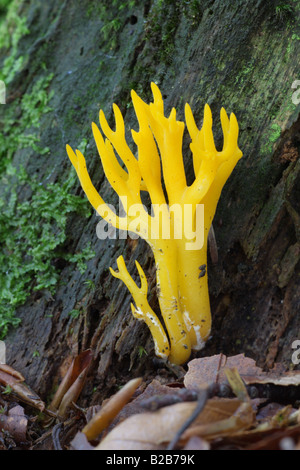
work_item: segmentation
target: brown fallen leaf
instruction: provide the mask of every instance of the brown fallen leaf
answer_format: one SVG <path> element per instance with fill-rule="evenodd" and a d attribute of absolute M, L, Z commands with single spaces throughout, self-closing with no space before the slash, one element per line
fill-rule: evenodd
<path fill-rule="evenodd" d="M 300 385 L 300 371 L 285 371 L 281 364 L 276 364 L 274 368 L 266 372 L 256 365 L 254 360 L 245 356 L 244 354 L 228 357 L 222 354 L 201 358 L 191 360 L 188 364 L 188 371 L 184 378 L 184 385 L 188 388 L 196 389 L 206 386 L 211 383 L 222 384 L 228 383 L 224 369 L 236 368 L 240 376 L 247 385 L 258 384 L 270 384 L 283 386 Z"/>
<path fill-rule="evenodd" d="M 12 392 L 23 402 L 28 404 L 41 411 L 45 410 L 45 405 L 38 395 L 34 392 L 25 384 L 25 380 L 23 376 L 19 372 L 15 370 L 11 367 L 6 364 L 0 364 L 0 384 L 5 387 L 9 387 Z"/>
<path fill-rule="evenodd" d="M 113 428 L 111 432 L 104 438 L 96 448 L 98 450 L 157 450 L 171 448 L 179 442 L 180 449 L 184 446 L 194 437 L 209 441 L 225 435 L 234 435 L 251 427 L 255 420 L 255 414 L 245 386 L 238 373 L 237 368 L 225 371 L 232 389 L 238 398 L 215 398 L 207 399 L 207 389 L 200 394 L 197 401 L 179 403 L 161 408 L 155 412 L 141 413 L 130 417 Z M 135 401 L 143 402 L 143 393 Z M 206 397 L 202 401 L 202 395 Z"/>
<path fill-rule="evenodd" d="M 134 414 L 141 413 L 147 411 L 155 411 L 159 408 L 179 402 L 197 400 L 197 392 L 185 389 L 186 388 L 171 387 L 168 385 L 161 384 L 157 379 L 153 379 L 140 394 L 131 401 L 122 409 L 117 418 L 113 423 L 115 425 L 120 421 L 125 419 Z"/>
<path fill-rule="evenodd" d="M 210 441 L 223 436 L 233 436 L 239 434 L 248 429 L 255 423 L 255 415 L 253 407 L 245 385 L 240 376 L 236 368 L 231 369 L 225 369 L 225 373 L 232 390 L 240 403 L 239 407 L 227 417 L 221 418 L 216 421 L 210 416 L 205 420 L 205 414 L 210 407 L 209 402 L 201 414 L 197 422 L 192 423 L 190 427 L 181 435 L 181 441 L 195 437 L 193 436 L 203 437 Z M 217 405 L 221 403 L 224 408 L 224 401 L 220 400 Z M 228 402 L 232 404 L 232 401 Z"/>
<path fill-rule="evenodd" d="M 240 448 L 248 450 L 260 450 L 258 449 L 276 450 L 280 450 L 280 441 L 287 437 L 294 437 L 296 440 L 300 438 L 300 424 L 289 426 L 287 426 L 286 422 L 281 426 L 278 421 L 277 424 L 272 426 L 273 425 L 267 423 L 263 426 L 259 425 L 253 429 L 248 430 L 234 436 L 224 436 L 223 443 L 228 443 L 236 445 Z"/>
<path fill-rule="evenodd" d="M 250 428 L 253 423 L 255 418 L 253 410 L 250 403 L 246 402 L 241 402 L 235 398 L 226 403 L 225 399 L 216 399 L 216 403 L 208 403 L 204 410 L 200 420 L 198 420 L 187 430 L 182 434 L 181 442 L 184 442 L 194 436 L 198 436 L 210 441 L 225 436 L 233 436 L 240 433 L 245 430 Z M 237 405 L 235 410 L 230 409 L 233 403 L 231 403 L 234 399 Z M 214 415 L 218 416 L 217 420 L 212 419 Z"/>
<path fill-rule="evenodd" d="M 96 448 L 96 450 L 157 450 L 164 449 L 167 445 L 179 431 L 194 411 L 197 406 L 197 402 L 184 402 L 162 408 L 155 412 L 143 413 L 132 416 L 115 427 L 101 442 Z M 200 437 L 205 436 L 205 440 L 230 432 L 235 433 L 250 426 L 253 421 L 253 411 L 251 407 L 248 403 L 244 403 L 237 399 L 225 399 L 213 398 L 208 400 L 203 410 L 193 424 L 183 435 L 181 441 L 181 445 L 185 445 L 191 437 L 196 436 Z"/>
<path fill-rule="evenodd" d="M 293 426 L 289 428 L 285 428 L 271 431 L 267 432 L 263 432 L 258 435 L 253 433 L 252 438 L 256 437 L 255 441 L 250 444 L 244 446 L 245 450 L 284 450 L 284 447 L 282 445 L 283 441 L 287 439 L 295 439 L 295 444 L 300 437 L 300 425 L 297 426 Z"/>
<path fill-rule="evenodd" d="M 5 431 L 9 433 L 10 437 L 17 443 L 25 443 L 27 439 L 26 440 L 27 425 L 28 421 L 24 413 L 24 409 L 19 404 L 9 410 L 7 414 L 1 413 L 0 416 L 0 427 L 1 431 Z"/>
<path fill-rule="evenodd" d="M 260 408 L 256 416 L 256 419 L 259 423 L 270 422 L 270 420 L 276 416 L 281 413 L 281 411 L 285 409 L 284 405 L 274 402 L 270 402 L 272 403 L 268 403 Z"/>
<path fill-rule="evenodd" d="M 85 381 L 92 358 L 92 354 L 91 350 L 84 351 L 74 358 L 54 397 L 48 409 L 53 412 L 56 412 L 61 418 L 65 416 L 72 402 L 75 403 L 79 396 L 84 385 Z M 49 423 L 49 420 L 45 420 L 45 425 Z"/>
<path fill-rule="evenodd" d="M 175 434 L 186 421 L 197 405 L 197 403 L 190 403 L 180 403 L 162 408 L 157 411 L 137 414 L 130 417 L 116 426 L 100 443 L 95 449 L 98 450 L 147 450 L 164 449 L 166 443 L 170 442 Z"/>
<path fill-rule="evenodd" d="M 130 381 L 120 390 L 107 401 L 103 406 L 93 417 L 90 422 L 86 425 L 82 431 L 86 436 L 88 440 L 92 440 L 97 438 L 102 431 L 107 428 L 112 421 L 118 414 L 131 398 L 136 390 L 140 385 L 142 381 L 142 378 L 137 378 Z"/>
<path fill-rule="evenodd" d="M 212 356 L 195 359 L 188 362 L 188 370 L 184 378 L 184 384 L 186 388 L 195 389 L 204 388 L 211 384 L 215 383 L 219 383 L 220 372 L 226 363 L 226 357 L 222 354 Z M 226 376 L 224 374 L 223 380 L 227 382 Z"/>
<path fill-rule="evenodd" d="M 75 436 L 71 443 L 71 450 L 85 450 L 83 451 L 90 450 L 94 450 L 94 447 L 89 443 L 85 434 L 81 432 L 78 432 Z"/>
<path fill-rule="evenodd" d="M 147 411 L 154 411 L 160 407 L 161 401 L 164 397 L 172 392 L 176 393 L 178 389 L 163 385 L 158 380 L 154 379 L 143 389 L 144 384 L 141 384 L 138 388 L 139 394 L 136 394 L 135 398 L 129 401 L 123 407 L 110 424 L 106 427 L 106 432 L 110 430 L 120 422 L 135 414 L 141 413 Z M 101 409 L 101 406 L 97 405 L 96 407 L 91 407 L 86 410 L 86 419 L 88 423 Z M 149 410 L 148 404 L 152 399 L 152 404 Z"/>
<path fill-rule="evenodd" d="M 241 378 L 236 367 L 235 367 L 231 369 L 225 369 L 224 372 L 233 392 L 239 400 L 245 402 L 250 403 L 250 399 L 246 388 L 244 383 Z"/>
<path fill-rule="evenodd" d="M 187 442 L 183 449 L 184 450 L 210 450 L 210 444 L 205 440 L 199 437 L 196 436 L 192 436 Z"/>
<path fill-rule="evenodd" d="M 11 367 L 9 365 L 0 363 L 0 382 L 4 385 L 11 385 L 18 382 L 22 382 L 26 380 L 25 379 L 20 372 L 17 371 Z"/>

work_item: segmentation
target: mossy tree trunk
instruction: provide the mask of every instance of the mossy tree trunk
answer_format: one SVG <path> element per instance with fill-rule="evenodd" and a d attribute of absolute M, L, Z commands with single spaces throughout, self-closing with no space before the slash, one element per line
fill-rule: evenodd
<path fill-rule="evenodd" d="M 214 221 L 214 227 L 218 250 L 218 261 L 214 264 L 209 260 L 208 271 L 213 320 L 212 335 L 201 355 L 244 353 L 270 368 L 277 359 L 290 364 L 292 351 L 291 344 L 299 334 L 300 279 L 299 272 L 300 242 L 300 168 L 299 159 L 300 137 L 299 101 L 295 81 L 300 79 L 299 61 L 300 49 L 300 1 L 291 1 L 285 3 L 262 0 L 233 1 L 209 0 L 187 2 L 165 0 L 129 1 L 38 1 L 20 2 L 18 14 L 24 18 L 29 32 L 20 38 L 15 59 L 23 57 L 22 64 L 7 85 L 7 104 L 1 107 L 1 120 L 5 120 L 8 109 L 16 104 L 40 77 L 54 73 L 49 88 L 51 110 L 42 115 L 39 130 L 39 147 L 49 147 L 49 152 L 44 154 L 22 145 L 12 154 L 12 165 L 17 168 L 21 163 L 28 174 L 37 176 L 41 183 L 62 183 L 73 170 L 65 152 L 65 144 L 84 147 L 89 170 L 96 187 L 107 202 L 116 204 L 117 198 L 106 181 L 97 155 L 90 124 L 97 120 L 100 107 L 111 117 L 113 101 L 120 106 L 128 129 L 137 127 L 130 101 L 130 91 L 133 87 L 144 99 L 150 100 L 150 82 L 155 81 L 161 89 L 168 109 L 174 106 L 182 119 L 184 103 L 189 102 L 200 125 L 205 102 L 210 103 L 215 119 L 214 132 L 220 144 L 219 112 L 221 107 L 236 114 L 240 127 L 239 145 L 244 154 L 224 188 Z M 54 293 L 50 295 L 47 290 L 33 291 L 27 301 L 16 310 L 22 321 L 18 329 L 11 329 L 6 339 L 9 364 L 22 372 L 30 385 L 44 396 L 65 370 L 73 355 L 90 346 L 94 351 L 94 362 L 87 394 L 97 385 L 104 394 L 116 383 L 138 374 L 155 374 L 152 341 L 146 326 L 133 318 L 130 309 L 131 298 L 124 285 L 110 275 L 108 269 L 122 253 L 126 259 L 130 273 L 135 273 L 134 262 L 137 258 L 148 276 L 152 306 L 156 309 L 155 290 L 155 268 L 151 252 L 143 240 L 98 240 L 96 233 L 97 217 L 94 212 L 88 220 L 75 214 L 69 215 L 65 242 L 61 248 L 67 254 L 79 253 L 89 241 L 96 255 L 87 262 L 87 269 L 83 274 L 61 256 L 56 255 L 52 262 L 59 275 Z M 184 146 L 187 175 L 192 179 L 192 165 L 187 141 Z M 20 185 L 18 189 L 19 198 L 31 200 L 32 195 Z M 77 180 L 71 192 L 84 196 Z"/>

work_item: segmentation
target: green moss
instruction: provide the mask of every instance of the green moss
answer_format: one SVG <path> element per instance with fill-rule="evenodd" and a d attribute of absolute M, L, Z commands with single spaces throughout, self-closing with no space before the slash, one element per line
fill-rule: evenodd
<path fill-rule="evenodd" d="M 86 261 L 95 255 L 89 246 L 79 253 L 73 254 L 64 253 L 63 246 L 67 239 L 66 230 L 68 216 L 70 212 L 75 212 L 84 216 L 90 216 L 90 210 L 86 201 L 78 196 L 72 195 L 71 190 L 76 180 L 74 171 L 65 183 L 53 183 L 43 186 L 37 178 L 29 177 L 22 168 L 16 170 L 12 165 L 6 175 L 4 185 L 7 190 L 0 202 L 1 211 L 0 216 L 0 241 L 2 248 L 0 255 L 0 337 L 3 338 L 7 332 L 10 325 L 16 326 L 19 321 L 14 314 L 16 307 L 23 304 L 31 292 L 46 289 L 53 293 L 59 277 L 59 272 L 55 265 L 59 259 L 75 263 L 80 272 L 84 272 L 86 267 Z M 25 201 L 18 197 L 21 188 L 21 194 L 25 191 L 31 191 L 31 198 Z"/>
<path fill-rule="evenodd" d="M 104 20 L 108 20 L 110 15 L 109 11 L 114 8 L 118 11 L 126 10 L 135 7 L 138 2 L 137 0 L 127 0 L 123 1 L 119 0 L 103 0 L 100 2 L 97 0 L 91 0 L 87 9 L 87 14 L 88 18 L 91 18 L 97 16 Z"/>
<path fill-rule="evenodd" d="M 100 2 L 95 0 L 90 2 L 87 11 L 87 15 L 89 18 L 93 18 L 97 17 L 104 22 L 100 30 L 101 37 L 104 42 L 103 50 L 110 50 L 118 47 L 118 39 L 119 41 L 118 33 L 127 20 L 128 10 L 132 9 L 137 5 L 137 0 L 129 0 L 125 1 L 115 0 L 104 0 Z M 121 14 L 124 10 L 124 15 Z"/>
<path fill-rule="evenodd" d="M 62 259 L 66 263 L 74 263 L 81 273 L 86 269 L 86 261 L 95 255 L 89 246 L 80 252 L 73 254 L 67 253 L 64 248 L 67 238 L 67 225 L 68 215 L 73 212 L 89 217 L 90 211 L 87 201 L 77 196 L 72 195 L 72 189 L 77 181 L 73 172 L 65 183 L 52 183 L 44 185 L 36 178 L 30 177 L 22 167 L 17 169 L 13 163 L 14 154 L 22 155 L 24 151 L 34 154 L 36 158 L 49 152 L 49 148 L 42 145 L 40 141 L 40 129 L 43 116 L 52 111 L 50 104 L 52 94 L 49 90 L 54 74 L 48 74 L 45 66 L 41 64 L 42 74 L 27 88 L 27 92 L 21 96 L 16 95 L 14 99 L 2 107 L 3 112 L 0 123 L 0 242 L 2 249 L 0 255 L 0 339 L 5 336 L 10 326 L 16 326 L 19 322 L 15 315 L 16 308 L 24 303 L 32 291 L 45 289 L 54 293 L 59 276 L 59 267 Z M 23 58 L 18 56 L 18 44 L 21 37 L 28 32 L 26 25 L 26 18 L 18 15 L 22 1 L 13 0 L 8 7 L 6 19 L 0 24 L 0 48 L 5 57 L 0 76 L 5 83 L 9 83 L 23 64 Z M 82 150 L 86 145 L 84 139 L 81 143 Z"/>
<path fill-rule="evenodd" d="M 278 19 L 282 20 L 289 17 L 290 16 L 294 13 L 294 8 L 290 3 L 284 2 L 286 3 L 279 3 L 275 8 L 275 13 Z"/>
<path fill-rule="evenodd" d="M 269 132 L 266 136 L 265 138 L 265 142 L 261 147 L 261 153 L 264 155 L 271 154 L 273 150 L 273 145 L 279 138 L 281 134 L 281 128 L 277 123 L 273 122 L 270 126 L 270 128 Z"/>
<path fill-rule="evenodd" d="M 292 40 L 300 40 L 300 36 L 295 33 L 292 35 Z"/>
<path fill-rule="evenodd" d="M 38 130 L 41 124 L 41 118 L 43 114 L 48 113 L 51 109 L 48 104 L 52 94 L 48 94 L 48 88 L 54 75 L 50 74 L 39 78 L 32 88 L 31 92 L 24 94 L 22 98 L 16 100 L 9 105 L 5 105 L 6 114 L 3 120 L 0 124 L 0 153 L 1 157 L 0 164 L 0 174 L 4 172 L 12 157 L 16 151 L 27 148 L 31 148 L 36 152 L 43 154 L 49 151 L 48 147 L 42 148 L 39 144 L 39 137 Z"/>
<path fill-rule="evenodd" d="M 0 25 L 0 49 L 5 51 L 5 57 L 0 72 L 0 79 L 4 81 L 6 85 L 12 81 L 15 75 L 21 68 L 25 58 L 18 53 L 18 43 L 23 36 L 29 33 L 26 23 L 27 20 L 25 16 L 20 16 L 18 12 L 21 4 L 21 0 L 14 0 L 8 6 L 5 20 Z"/>
<path fill-rule="evenodd" d="M 145 34 L 146 40 L 150 41 L 156 52 L 154 55 L 154 59 L 157 63 L 162 62 L 170 65 L 172 61 L 172 56 L 175 49 L 175 40 L 176 32 L 183 16 L 188 20 L 189 26 L 187 29 L 191 31 L 199 22 L 202 16 L 202 10 L 200 6 L 200 2 L 197 0 L 183 2 L 178 0 L 157 0 L 154 1 L 145 24 Z"/>
<path fill-rule="evenodd" d="M 78 319 L 81 314 L 81 311 L 77 309 L 74 309 L 70 311 L 69 314 L 73 319 Z"/>
<path fill-rule="evenodd" d="M 245 64 L 243 66 L 240 70 L 235 80 L 235 84 L 237 84 L 242 85 L 246 80 L 248 84 L 249 82 L 249 75 L 253 73 L 254 71 L 255 66 L 254 64 L 255 60 L 253 58 L 252 61 L 248 62 Z"/>
<path fill-rule="evenodd" d="M 282 130 L 281 123 L 284 127 L 286 124 L 287 118 L 292 116 L 294 114 L 296 119 L 298 114 L 297 109 L 297 105 L 294 104 L 292 100 L 292 94 L 293 90 L 288 88 L 285 95 L 283 93 L 284 100 L 276 102 L 271 108 L 269 114 L 272 121 L 269 127 L 269 129 L 262 138 L 261 152 L 264 154 L 268 154 L 272 153 L 274 143 L 280 138 Z"/>
<path fill-rule="evenodd" d="M 271 133 L 269 137 L 269 140 L 272 144 L 278 140 L 281 134 L 281 127 L 276 123 L 272 123 L 270 127 Z"/>
<path fill-rule="evenodd" d="M 82 274 L 86 271 L 87 267 L 86 262 L 91 259 L 95 256 L 95 251 L 91 249 L 91 244 L 89 243 L 88 245 L 79 252 L 74 254 L 73 253 L 69 254 L 62 254 L 62 258 L 76 264 L 76 267 L 80 272 Z M 86 213 L 88 215 L 90 215 L 90 213 L 87 206 L 87 201 L 83 200 L 80 197 L 80 204 L 82 203 L 83 207 L 85 207 Z M 76 207 L 74 207 L 74 211 L 77 211 Z M 71 209 L 71 206 L 69 206 L 69 209 Z"/>
<path fill-rule="evenodd" d="M 6 17 L 8 8 L 12 0 L 0 0 L 0 23 Z"/>

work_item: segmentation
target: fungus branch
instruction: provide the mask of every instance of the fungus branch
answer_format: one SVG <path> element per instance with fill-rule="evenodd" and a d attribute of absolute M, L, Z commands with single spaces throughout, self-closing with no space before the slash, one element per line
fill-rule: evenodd
<path fill-rule="evenodd" d="M 169 341 L 159 319 L 150 306 L 147 299 L 148 285 L 145 274 L 139 263 L 136 260 L 136 266 L 140 277 L 141 287 L 139 288 L 130 275 L 126 267 L 123 256 L 120 256 L 117 260 L 118 272 L 114 271 L 111 267 L 110 271 L 113 276 L 123 281 L 134 299 L 135 305 L 131 304 L 132 315 L 139 320 L 143 320 L 148 326 L 153 337 L 156 355 L 162 358 L 167 358 L 170 352 Z"/>
<path fill-rule="evenodd" d="M 104 202 L 94 187 L 88 174 L 84 157 L 78 150 L 74 151 L 67 145 L 67 152 L 89 201 L 103 218 L 117 228 L 134 232 L 146 240 L 152 249 L 156 263 L 158 296 L 164 327 L 149 305 L 147 299 L 148 286 L 144 272 L 137 262 L 137 267 L 141 281 L 140 289 L 128 273 L 123 257 L 117 258 L 118 272 L 111 270 L 112 275 L 122 280 L 132 294 L 135 304 L 132 308 L 133 316 L 146 322 L 154 339 L 156 354 L 178 364 L 184 363 L 189 357 L 192 349 L 200 349 L 208 338 L 211 326 L 211 319 L 206 270 L 207 258 L 207 238 L 222 188 L 242 154 L 237 144 L 238 124 L 233 113 L 229 119 L 225 111 L 221 108 L 221 122 L 224 138 L 222 151 L 218 152 L 215 147 L 212 129 L 212 115 L 209 106 L 205 104 L 203 126 L 199 130 L 188 103 L 185 108 L 185 118 L 191 141 L 195 179 L 191 186 L 187 185 L 182 153 L 184 123 L 176 119 L 176 109 L 172 109 L 169 118 L 165 116 L 162 96 L 158 87 L 152 82 L 153 103 L 147 104 L 133 91 L 131 95 L 139 126 L 139 131 L 132 130 L 132 136 L 139 152 L 136 159 L 126 142 L 124 121 L 120 110 L 114 103 L 115 131 L 110 128 L 102 110 L 98 116 L 105 139 L 96 124 L 92 123 L 93 134 L 104 170 L 109 183 L 119 196 L 124 208 L 125 217 L 118 216 Z M 142 204 L 140 191 L 148 191 L 152 205 L 151 215 Z M 115 151 L 123 163 L 125 168 L 119 164 Z M 166 188 L 167 201 L 163 190 L 162 179 Z M 203 268 L 199 274 L 199 267 Z"/>

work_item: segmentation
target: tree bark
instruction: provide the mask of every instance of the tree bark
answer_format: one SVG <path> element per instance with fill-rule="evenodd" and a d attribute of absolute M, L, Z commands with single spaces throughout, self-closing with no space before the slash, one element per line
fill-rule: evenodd
<path fill-rule="evenodd" d="M 150 82 L 155 81 L 162 91 L 168 112 L 174 106 L 182 120 L 185 101 L 189 103 L 200 127 L 205 102 L 212 107 L 216 140 L 220 145 L 219 113 L 222 106 L 236 115 L 240 126 L 239 146 L 244 154 L 223 190 L 213 223 L 218 249 L 218 261 L 214 264 L 208 259 L 208 274 L 212 313 L 212 334 L 205 348 L 196 354 L 203 356 L 220 353 L 231 355 L 243 352 L 257 360 L 259 365 L 270 367 L 278 360 L 290 365 L 292 352 L 291 343 L 299 337 L 300 278 L 299 273 L 300 239 L 299 159 L 300 131 L 299 107 L 292 84 L 300 78 L 299 66 L 300 44 L 300 2 L 290 2 L 291 10 L 280 10 L 275 1 L 251 0 L 240 2 L 209 0 L 190 2 L 149 0 L 131 2 L 61 1 L 38 2 L 30 0 L 22 6 L 30 34 L 21 39 L 18 46 L 21 54 L 27 52 L 27 60 L 9 87 L 9 96 L 18 89 L 23 94 L 44 71 L 42 64 L 54 75 L 50 88 L 54 93 L 50 103 L 52 110 L 43 117 L 40 136 L 42 145 L 50 147 L 51 155 L 38 155 L 35 151 L 21 150 L 14 155 L 13 164 L 22 162 L 28 173 L 38 175 L 42 183 L 50 173 L 50 182 L 63 181 L 72 170 L 64 148 L 68 142 L 75 149 L 85 137 L 88 142 L 85 155 L 92 180 L 105 201 L 114 204 L 117 200 L 104 176 L 92 137 L 91 121 L 97 122 L 100 106 L 110 118 L 113 101 L 121 107 L 127 129 L 138 127 L 130 101 L 130 89 L 134 89 L 145 99 L 151 99 Z M 45 397 L 63 374 L 72 357 L 83 349 L 93 348 L 94 362 L 86 392 L 90 403 L 92 390 L 96 386 L 104 396 L 117 384 L 139 374 L 156 374 L 152 340 L 145 325 L 133 318 L 130 308 L 131 297 L 122 283 L 111 276 L 108 269 L 122 253 L 130 273 L 138 279 L 133 262 L 138 259 L 148 278 L 150 302 L 155 311 L 158 307 L 155 294 L 155 268 L 153 256 L 143 240 L 99 240 L 96 235 L 97 216 L 94 212 L 88 220 L 70 215 L 66 252 L 77 252 L 89 241 L 96 253 L 83 275 L 67 262 L 61 270 L 58 286 L 52 298 L 44 292 L 36 292 L 16 311 L 23 323 L 7 335 L 8 363 L 20 371 L 34 389 Z M 188 179 L 194 178 L 187 139 L 184 144 L 185 163 Z M 78 319 L 68 315 L 74 308 L 82 311 Z M 78 182 L 74 193 L 84 196 Z M 93 290 L 88 285 L 87 280 L 93 281 Z M 140 355 L 141 347 L 149 354 Z"/>

